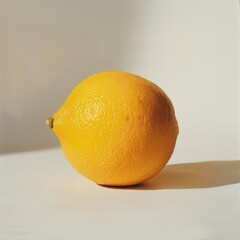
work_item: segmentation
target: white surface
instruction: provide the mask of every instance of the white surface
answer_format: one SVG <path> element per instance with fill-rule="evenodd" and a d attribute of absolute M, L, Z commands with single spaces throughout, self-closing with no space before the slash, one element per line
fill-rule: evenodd
<path fill-rule="evenodd" d="M 145 185 L 131 188 L 121 189 L 107 188 L 99 186 L 82 177 L 67 162 L 59 149 L 40 151 L 18 154 L 2 155 L 0 161 L 0 240 L 18 239 L 31 240 L 89 239 L 98 240 L 115 239 L 138 240 L 143 239 L 156 240 L 160 239 L 205 240 L 240 240 L 240 210 L 239 206 L 240 196 L 240 161 L 219 161 L 181 164 L 174 164 L 174 159 L 171 160 L 170 165 L 165 168 L 160 175 L 149 181 Z"/>
<path fill-rule="evenodd" d="M 200 0 L 196 1 L 184 0 L 84 0 L 0 0 L 0 41 L 1 92 L 0 107 L 0 152 L 7 152 L 29 150 L 59 145 L 57 141 L 44 125 L 45 119 L 58 109 L 72 89 L 85 77 L 96 72 L 112 69 L 128 71 L 141 75 L 153 81 L 165 90 L 174 103 L 180 126 L 180 133 L 175 156 L 189 162 L 213 159 L 229 159 L 240 158 L 239 127 L 239 64 L 238 54 L 239 36 L 239 0 Z"/>

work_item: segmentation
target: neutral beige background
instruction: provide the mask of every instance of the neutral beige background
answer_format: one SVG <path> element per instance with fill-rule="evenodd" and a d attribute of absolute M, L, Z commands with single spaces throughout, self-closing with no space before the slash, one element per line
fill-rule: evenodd
<path fill-rule="evenodd" d="M 239 189 L 240 185 L 240 161 L 235 159 L 240 157 L 239 130 L 240 96 L 238 47 L 239 37 L 239 2 L 235 0 L 100 0 L 0 0 L 0 151 L 5 154 L 0 155 L 0 240 L 44 240 L 76 239 L 107 240 L 112 239 L 141 240 L 145 239 L 188 240 L 240 240 L 240 229 Z M 70 90 L 85 77 L 93 73 L 110 69 L 115 69 L 133 72 L 151 79 L 166 91 L 174 103 L 180 127 L 180 134 L 174 155 L 161 173 L 144 184 L 128 188 L 110 188 L 102 187 L 88 180 L 72 169 L 59 148 L 50 149 L 60 144 L 43 122 L 63 103 Z"/>
<path fill-rule="evenodd" d="M 128 71 L 141 75 L 155 82 L 166 91 L 174 103 L 180 126 L 180 134 L 175 154 L 176 160 L 183 159 L 187 161 L 202 161 L 214 159 L 234 159 L 239 157 L 239 79 L 238 39 L 239 35 L 239 12 L 237 0 L 205 0 L 201 1 L 179 0 L 138 1 L 132 0 L 47 0 L 20 0 L 0 0 L 0 67 L 1 71 L 0 148 L 2 153 L 48 148 L 59 145 L 58 141 L 44 124 L 45 119 L 50 116 L 64 101 L 69 92 L 85 77 L 96 72 L 113 69 Z"/>

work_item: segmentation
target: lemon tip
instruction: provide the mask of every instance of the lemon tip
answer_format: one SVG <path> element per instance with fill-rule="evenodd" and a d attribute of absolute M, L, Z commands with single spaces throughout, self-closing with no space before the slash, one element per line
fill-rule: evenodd
<path fill-rule="evenodd" d="M 48 118 L 45 122 L 48 127 L 53 128 L 53 124 L 54 120 L 53 118 Z"/>

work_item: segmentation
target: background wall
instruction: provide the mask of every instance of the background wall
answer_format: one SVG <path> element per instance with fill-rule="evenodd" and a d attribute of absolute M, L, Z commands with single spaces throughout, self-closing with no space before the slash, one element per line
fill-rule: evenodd
<path fill-rule="evenodd" d="M 58 141 L 44 124 L 46 118 L 50 116 L 60 107 L 71 90 L 85 77 L 96 72 L 115 69 L 132 72 L 150 79 L 164 89 L 174 103 L 180 127 L 180 133 L 173 161 L 184 159 L 188 161 L 203 161 L 213 159 L 232 159 L 240 157 L 239 94 L 239 60 L 238 56 L 239 26 L 238 0 L 202 0 L 197 1 L 185 0 L 152 0 L 148 1 L 126 0 L 20 0 L 0 0 L 0 53 L 1 86 L 0 131 L 0 149 L 2 153 L 40 149 L 59 145 Z"/>

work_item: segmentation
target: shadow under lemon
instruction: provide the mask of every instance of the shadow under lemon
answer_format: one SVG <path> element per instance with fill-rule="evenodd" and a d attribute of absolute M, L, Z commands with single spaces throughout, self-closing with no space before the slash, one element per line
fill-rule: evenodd
<path fill-rule="evenodd" d="M 190 163 L 185 163 L 168 165 L 157 175 L 151 179 L 144 183 L 137 185 L 129 187 L 110 187 L 113 188 L 117 188 L 129 190 L 147 190 L 170 189 L 184 189 L 205 188 L 209 188 L 227 185 L 233 184 L 240 183 L 240 160 L 227 160 L 225 161 L 209 161 Z"/>

